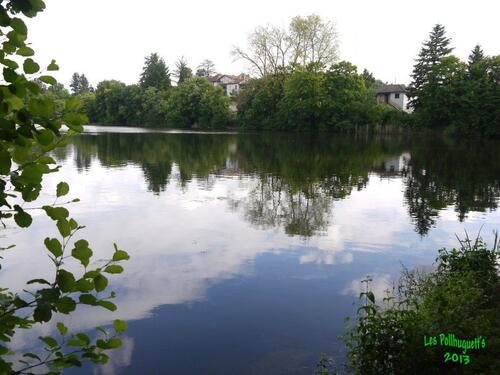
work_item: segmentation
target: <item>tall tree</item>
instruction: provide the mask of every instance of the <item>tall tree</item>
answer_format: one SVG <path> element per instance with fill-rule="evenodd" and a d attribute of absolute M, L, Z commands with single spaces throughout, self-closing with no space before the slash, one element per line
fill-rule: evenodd
<path fill-rule="evenodd" d="M 86 76 L 84 74 L 80 74 L 76 72 L 72 75 L 72 78 L 70 84 L 70 85 L 72 92 L 76 95 L 84 93 L 93 91 L 93 89 L 88 80 Z"/>
<path fill-rule="evenodd" d="M 211 60 L 207 59 L 204 59 L 200 64 L 197 69 L 196 74 L 197 76 L 202 77 L 207 77 L 207 78 L 215 74 L 216 72 L 215 68 L 215 64 Z"/>
<path fill-rule="evenodd" d="M 337 33 L 333 23 L 314 14 L 306 17 L 297 16 L 292 19 L 288 28 L 282 28 L 270 25 L 257 27 L 248 37 L 248 49 L 233 47 L 232 54 L 235 59 L 245 60 L 250 66 L 252 71 L 259 76 L 278 73 L 290 66 L 306 66 L 310 65 L 316 68 L 322 68 L 331 64 L 337 59 Z"/>
<path fill-rule="evenodd" d="M 319 67 L 324 66 L 328 66 L 337 60 L 338 51 L 337 34 L 335 26 L 332 22 L 323 19 L 318 15 L 313 14 L 305 17 L 297 16 L 291 19 L 289 36 L 291 41 L 293 52 L 292 59 L 294 63 L 298 63 L 304 66 L 309 64 L 313 64 Z"/>
<path fill-rule="evenodd" d="M 139 83 L 141 88 L 146 89 L 149 87 L 154 87 L 160 90 L 168 89 L 171 85 L 170 75 L 169 70 L 164 60 L 157 53 L 153 53 L 148 56 L 145 59 L 143 70 L 141 74 Z"/>
<path fill-rule="evenodd" d="M 481 47 L 478 43 L 471 52 L 470 56 L 469 54 L 468 62 L 469 66 L 471 66 L 476 63 L 483 60 L 485 56 Z"/>
<path fill-rule="evenodd" d="M 189 68 L 188 64 L 184 57 L 182 57 L 176 61 L 176 68 L 174 72 L 174 77 L 178 78 L 177 79 L 177 84 L 181 84 L 193 76 L 191 68 Z"/>
<path fill-rule="evenodd" d="M 422 105 L 422 95 L 426 90 L 429 94 L 440 85 L 440 78 L 436 73 L 435 66 L 440 63 L 441 59 L 449 55 L 452 50 L 449 46 L 451 40 L 445 34 L 445 27 L 437 23 L 433 28 L 429 36 L 429 40 L 424 42 L 417 59 L 411 76 L 412 80 L 408 88 L 407 94 L 410 99 L 409 104 L 413 109 L 418 110 Z"/>

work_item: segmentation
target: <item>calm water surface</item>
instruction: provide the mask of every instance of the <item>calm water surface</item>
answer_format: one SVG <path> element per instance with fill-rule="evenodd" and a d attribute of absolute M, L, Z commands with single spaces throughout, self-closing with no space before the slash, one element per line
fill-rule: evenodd
<path fill-rule="evenodd" d="M 456 245 L 455 233 L 477 233 L 481 227 L 484 237 L 490 241 L 492 230 L 500 228 L 500 215 L 497 209 L 500 193 L 500 146 L 499 142 L 457 141 L 418 137 L 372 137 L 347 135 L 166 133 L 134 129 L 88 127 L 88 133 L 77 137 L 71 146 L 55 155 L 63 170 L 46 180 L 47 192 L 41 199 L 50 201 L 55 186 L 61 179 L 71 184 L 70 198 L 79 197 L 82 201 L 69 209 L 74 217 L 87 227 L 82 235 L 90 240 L 97 259 L 111 253 L 113 241 L 132 254 L 123 274 L 113 279 L 112 288 L 118 292 L 116 314 L 96 308 L 80 309 L 67 320 L 73 329 L 87 330 L 119 318 L 130 320 L 123 347 L 112 354 L 108 366 L 70 371 L 71 374 L 312 374 L 321 352 L 343 361 L 343 347 L 337 337 L 343 333 L 345 316 L 353 313 L 353 302 L 365 275 L 373 275 L 375 291 L 383 292 L 398 276 L 402 264 L 409 267 L 432 265 L 438 248 Z M 3 233 L 19 246 L 5 254 L 0 279 L 0 284 L 20 290 L 27 279 L 51 275 L 52 268 L 42 249 L 43 238 L 57 232 L 50 220 L 40 214 L 27 231 L 11 226 Z M 31 348 L 39 335 L 51 334 L 54 327 L 45 325 L 16 337 L 14 348 Z"/>

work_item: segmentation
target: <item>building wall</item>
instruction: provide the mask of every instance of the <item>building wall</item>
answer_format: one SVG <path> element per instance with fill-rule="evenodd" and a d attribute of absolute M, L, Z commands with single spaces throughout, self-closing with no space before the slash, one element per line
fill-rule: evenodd
<path fill-rule="evenodd" d="M 392 93 L 388 94 L 388 103 L 397 108 L 401 110 L 405 109 L 404 108 L 404 99 L 406 95 L 403 93 Z"/>
<path fill-rule="evenodd" d="M 238 92 L 239 90 L 239 85 L 237 84 L 228 84 L 226 87 L 226 93 L 229 97 L 233 92 Z"/>

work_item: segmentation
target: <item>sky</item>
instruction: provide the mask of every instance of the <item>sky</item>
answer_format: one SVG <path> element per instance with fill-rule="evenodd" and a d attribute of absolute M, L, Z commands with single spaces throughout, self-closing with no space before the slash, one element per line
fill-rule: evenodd
<path fill-rule="evenodd" d="M 177 58 L 184 56 L 194 71 L 205 58 L 213 60 L 219 73 L 238 74 L 247 70 L 243 61 L 233 61 L 230 52 L 233 46 L 245 46 L 249 33 L 258 25 L 272 24 L 286 26 L 291 18 L 297 15 L 317 14 L 335 23 L 339 34 L 340 42 L 339 54 L 341 59 L 354 63 L 361 72 L 365 67 L 378 78 L 389 83 L 409 83 L 415 57 L 434 24 L 441 23 L 445 26 L 455 48 L 454 54 L 465 61 L 474 44 L 480 43 L 487 55 L 500 55 L 500 24 L 498 20 L 500 1 L 494 0 L 421 0 L 417 1 L 393 0 L 376 1 L 372 0 L 253 0 L 249 1 L 229 0 L 198 1 L 192 0 L 170 1 L 151 0 L 45 0 L 47 9 L 29 22 L 29 39 L 37 53 L 37 61 L 44 64 L 55 58 L 61 68 L 56 77 L 67 86 L 74 72 L 84 73 L 93 85 L 104 79 L 118 79 L 128 84 L 137 83 L 146 55 L 157 51 L 173 71 Z"/>

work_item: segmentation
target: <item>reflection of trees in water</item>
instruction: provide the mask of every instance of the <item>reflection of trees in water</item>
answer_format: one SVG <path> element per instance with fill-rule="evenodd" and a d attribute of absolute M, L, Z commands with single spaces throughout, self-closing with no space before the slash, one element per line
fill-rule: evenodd
<path fill-rule="evenodd" d="M 246 198 L 231 202 L 233 208 L 243 211 L 244 217 L 252 224 L 262 228 L 281 227 L 290 235 L 309 236 L 327 230 L 334 200 L 346 198 L 354 189 L 361 190 L 366 186 L 371 172 L 383 177 L 401 178 L 404 185 L 404 198 L 417 232 L 424 235 L 434 226 L 441 210 L 453 205 L 460 220 L 464 220 L 468 212 L 497 208 L 500 191 L 500 167 L 497 142 L 452 142 L 441 138 L 417 139 L 390 136 L 360 137 L 349 135 L 278 133 L 238 134 L 103 133 L 96 136 L 85 135 L 74 138 L 74 148 L 56 150 L 55 157 L 61 160 L 73 155 L 78 170 L 88 169 L 95 159 L 107 167 L 123 166 L 128 163 L 140 166 L 150 191 L 160 194 L 172 180 L 177 182 L 181 190 L 185 191 L 189 182 L 195 178 L 199 188 L 210 190 L 219 176 L 252 176 L 257 182 Z"/>
<path fill-rule="evenodd" d="M 463 222 L 470 211 L 484 212 L 488 209 L 493 210 L 497 209 L 500 192 L 500 158 L 498 152 L 498 142 L 473 141 L 444 141 L 440 139 L 433 139 L 424 143 L 416 142 L 411 149 L 410 173 L 404 178 L 405 190 L 405 201 L 418 233 L 424 236 L 434 226 L 440 211 L 449 206 L 453 206 L 459 220 Z"/>
<path fill-rule="evenodd" d="M 243 205 L 245 219 L 254 225 L 264 229 L 282 226 L 287 234 L 308 237 L 327 229 L 333 200 L 323 190 L 319 184 L 311 184 L 302 191 L 293 191 L 286 184 L 281 176 L 264 176 L 259 179 L 256 187 L 250 191 L 247 199 L 242 202 L 233 202 L 233 207 L 239 207 Z"/>

